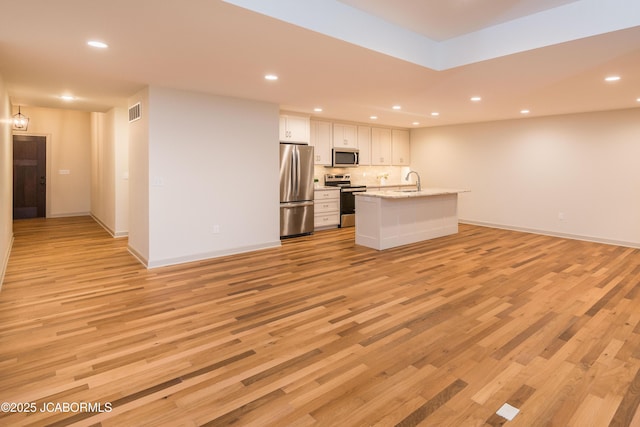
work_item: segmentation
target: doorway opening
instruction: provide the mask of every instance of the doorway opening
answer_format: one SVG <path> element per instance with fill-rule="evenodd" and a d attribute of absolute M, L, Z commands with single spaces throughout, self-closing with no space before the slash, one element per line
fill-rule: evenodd
<path fill-rule="evenodd" d="M 43 218 L 46 216 L 46 136 L 13 135 L 13 219 Z"/>

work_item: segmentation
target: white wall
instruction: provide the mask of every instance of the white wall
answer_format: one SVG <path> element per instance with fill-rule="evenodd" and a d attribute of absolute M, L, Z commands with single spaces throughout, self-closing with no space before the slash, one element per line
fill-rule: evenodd
<path fill-rule="evenodd" d="M 103 113 L 91 113 L 91 161 L 91 213 L 97 221 L 101 223 L 111 234 L 114 234 L 115 224 L 115 210 L 113 206 L 115 198 L 115 181 L 113 178 L 115 162 L 112 147 L 113 140 L 112 127 L 108 116 Z"/>
<path fill-rule="evenodd" d="M 92 141 L 91 157 L 92 161 L 91 170 L 91 214 L 115 237 L 126 236 L 128 229 L 128 133 L 127 112 L 126 108 L 114 108 L 106 113 L 91 113 Z"/>
<path fill-rule="evenodd" d="M 13 179 L 13 154 L 11 130 L 11 109 L 9 99 L 2 76 L 0 74 L 0 288 L 1 288 L 13 240 L 13 191 L 12 187 Z"/>
<path fill-rule="evenodd" d="M 86 215 L 90 214 L 91 168 L 91 116 L 88 112 L 69 110 L 29 107 L 21 107 L 21 112 L 30 118 L 27 132 L 21 132 L 19 134 L 47 136 L 47 186 L 46 217 L 52 217 Z M 18 113 L 18 107 L 14 105 L 12 114 Z"/>
<path fill-rule="evenodd" d="M 460 195 L 459 214 L 462 221 L 633 246 L 640 246 L 640 135 L 640 109 L 623 110 L 419 129 L 412 130 L 411 139 L 412 168 L 420 172 L 424 186 L 466 188 L 472 192 Z"/>
<path fill-rule="evenodd" d="M 129 211 L 129 164 L 128 113 L 127 108 L 115 108 L 108 113 L 113 114 L 115 147 L 115 205 L 115 237 L 128 235 Z"/>
<path fill-rule="evenodd" d="M 149 90 L 146 88 L 128 100 L 130 106 L 140 102 L 142 114 L 141 118 L 129 124 L 128 128 L 129 156 L 129 219 L 128 248 L 135 255 L 147 266 L 149 259 L 149 138 Z"/>
<path fill-rule="evenodd" d="M 242 252 L 280 245 L 279 234 L 278 120 L 279 108 L 274 104 L 201 94 L 151 86 L 148 90 L 148 102 L 142 105 L 143 120 L 148 120 L 148 247 L 147 266 L 154 267 Z M 131 149 L 130 182 L 131 200 L 144 197 L 145 193 L 137 192 L 143 185 L 133 182 L 141 177 L 133 172 L 140 159 L 134 154 L 137 148 Z M 134 234 L 134 221 L 130 225 L 130 236 Z M 131 127 L 141 125 L 141 120 L 133 123 Z M 131 145 L 141 142 L 130 138 Z"/>

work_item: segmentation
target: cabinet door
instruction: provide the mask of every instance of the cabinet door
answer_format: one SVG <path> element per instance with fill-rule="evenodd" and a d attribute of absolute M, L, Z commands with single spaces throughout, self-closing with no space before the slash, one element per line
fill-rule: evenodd
<path fill-rule="evenodd" d="M 332 126 L 331 122 L 317 121 L 313 120 L 310 122 L 311 126 L 310 145 L 314 145 L 314 164 L 319 165 L 331 165 L 332 130 Z"/>
<path fill-rule="evenodd" d="M 371 128 L 371 165 L 391 165 L 391 129 L 375 128 Z"/>
<path fill-rule="evenodd" d="M 310 125 L 310 121 L 308 117 L 285 115 L 280 115 L 280 141 L 287 142 L 292 142 L 309 143 Z"/>
<path fill-rule="evenodd" d="M 287 117 L 281 115 L 279 118 L 279 140 L 285 143 L 288 139 L 287 122 Z"/>
<path fill-rule="evenodd" d="M 357 141 L 357 127 L 354 125 L 350 125 L 334 123 L 333 126 L 333 146 L 337 148 L 358 148 Z"/>
<path fill-rule="evenodd" d="M 367 126 L 357 126 L 357 143 L 359 151 L 359 165 L 371 165 L 371 127 Z"/>
<path fill-rule="evenodd" d="M 327 189 L 316 189 L 314 192 L 314 201 L 323 200 L 333 200 L 339 202 L 340 196 L 340 191 L 332 188 Z"/>
<path fill-rule="evenodd" d="M 410 135 L 408 130 L 397 130 L 395 128 L 392 132 L 392 165 L 406 166 L 410 165 Z"/>

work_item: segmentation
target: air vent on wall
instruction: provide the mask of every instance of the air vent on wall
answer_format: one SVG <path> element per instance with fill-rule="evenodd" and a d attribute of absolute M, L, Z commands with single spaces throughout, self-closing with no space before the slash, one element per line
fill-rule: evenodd
<path fill-rule="evenodd" d="M 129 110 L 129 122 L 132 122 L 137 120 L 141 118 L 141 107 L 140 103 L 136 103 L 136 104 L 130 107 Z"/>

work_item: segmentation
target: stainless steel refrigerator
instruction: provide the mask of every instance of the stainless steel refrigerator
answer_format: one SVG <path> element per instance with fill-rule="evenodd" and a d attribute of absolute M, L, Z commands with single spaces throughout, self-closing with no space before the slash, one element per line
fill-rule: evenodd
<path fill-rule="evenodd" d="M 312 233 L 314 226 L 314 208 L 313 204 L 314 194 L 313 178 L 314 172 L 314 155 L 313 146 L 281 143 L 280 148 L 280 237 L 288 237 Z"/>

